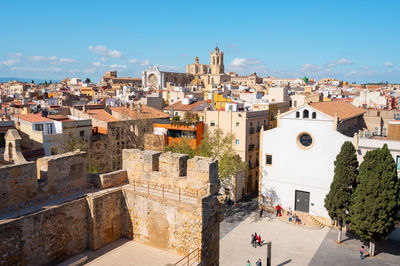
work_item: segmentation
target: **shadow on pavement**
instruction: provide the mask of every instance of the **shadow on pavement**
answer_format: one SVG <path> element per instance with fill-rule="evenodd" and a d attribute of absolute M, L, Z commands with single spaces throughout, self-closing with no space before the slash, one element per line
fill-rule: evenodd
<path fill-rule="evenodd" d="M 276 265 L 278 266 L 282 266 L 287 264 L 291 262 L 293 260 L 289 259 L 279 264 Z"/>

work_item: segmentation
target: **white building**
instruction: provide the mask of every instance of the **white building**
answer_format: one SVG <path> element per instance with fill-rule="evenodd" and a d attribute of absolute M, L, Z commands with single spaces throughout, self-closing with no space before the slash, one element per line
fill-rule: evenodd
<path fill-rule="evenodd" d="M 260 201 L 266 203 L 271 199 L 273 204 L 280 204 L 285 209 L 291 208 L 292 210 L 305 212 L 315 216 L 328 217 L 328 213 L 324 207 L 324 199 L 329 190 L 334 174 L 334 162 L 344 141 L 353 141 L 353 138 L 346 136 L 342 132 L 348 133 L 348 128 L 341 125 L 349 123 L 357 127 L 359 122 L 362 118 L 363 111 L 347 103 L 338 102 L 336 103 L 317 103 L 309 105 L 304 105 L 280 115 L 278 122 L 278 127 L 267 131 L 262 131 L 261 142 L 261 164 Z"/>

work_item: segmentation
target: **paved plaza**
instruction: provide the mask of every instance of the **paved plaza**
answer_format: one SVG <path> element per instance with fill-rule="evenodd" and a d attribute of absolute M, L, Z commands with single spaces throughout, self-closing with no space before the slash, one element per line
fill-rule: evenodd
<path fill-rule="evenodd" d="M 266 242 L 272 241 L 272 265 L 294 265 L 299 266 L 306 265 L 321 266 L 340 265 L 400 265 L 400 228 L 398 227 L 388 240 L 376 244 L 376 251 L 377 255 L 373 258 L 366 257 L 362 262 L 359 257 L 359 249 L 361 245 L 360 241 L 356 236 L 351 234 L 343 237 L 344 242 L 340 245 L 336 244 L 337 230 L 326 227 L 321 229 L 313 227 L 298 226 L 278 219 L 273 215 L 264 213 L 263 217 L 259 218 L 256 201 L 254 200 L 248 202 L 242 202 L 235 206 L 225 207 L 225 220 L 221 223 L 220 254 L 220 266 L 246 265 L 248 258 L 254 266 L 259 257 L 262 259 L 263 265 L 266 265 L 266 256 L 267 254 L 266 245 L 255 248 L 251 246 L 250 242 L 251 234 L 261 234 L 262 239 Z"/>
<path fill-rule="evenodd" d="M 267 245 L 255 248 L 250 245 L 251 235 L 257 232 L 265 242 L 272 241 L 272 265 L 308 265 L 320 245 L 324 239 L 329 230 L 328 228 L 319 229 L 309 228 L 287 223 L 280 220 L 273 216 L 260 218 L 258 218 L 255 212 L 234 228 L 220 240 L 220 265 L 245 265 L 248 258 L 254 266 L 257 259 L 261 258 L 264 266 L 266 265 Z"/>

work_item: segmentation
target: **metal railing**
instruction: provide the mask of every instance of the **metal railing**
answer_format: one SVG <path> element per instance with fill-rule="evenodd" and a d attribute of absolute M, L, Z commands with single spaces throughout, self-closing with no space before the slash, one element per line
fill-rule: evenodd
<path fill-rule="evenodd" d="M 134 191 L 136 191 L 136 187 L 139 187 L 147 189 L 147 194 L 149 195 L 150 194 L 150 190 L 154 190 L 159 191 L 162 193 L 162 197 L 165 198 L 165 193 L 170 193 L 178 196 L 179 201 L 181 201 L 181 197 L 184 196 L 195 198 L 197 198 L 206 194 L 207 193 L 207 189 L 206 188 L 200 189 L 189 189 L 177 188 L 169 185 L 161 184 L 154 182 L 145 181 L 141 180 L 132 180 L 134 181 L 130 184 L 134 186 Z"/>
<path fill-rule="evenodd" d="M 185 266 L 198 265 L 200 262 L 200 249 L 198 248 L 191 252 L 173 265 L 175 265 L 181 266 L 179 265 Z"/>

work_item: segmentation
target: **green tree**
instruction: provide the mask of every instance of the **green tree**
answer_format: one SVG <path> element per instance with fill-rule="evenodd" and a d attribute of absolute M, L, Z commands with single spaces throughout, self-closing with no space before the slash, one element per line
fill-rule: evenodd
<path fill-rule="evenodd" d="M 306 85 L 308 83 L 309 79 L 306 75 L 305 77 L 304 75 L 303 80 L 305 83 Z"/>
<path fill-rule="evenodd" d="M 352 195 L 357 187 L 358 169 L 358 162 L 355 148 L 350 141 L 346 141 L 342 146 L 339 154 L 338 154 L 334 163 L 335 168 L 333 180 L 331 184 L 329 193 L 325 196 L 325 207 L 328 211 L 330 218 L 338 223 L 338 234 L 337 243 L 341 243 L 342 229 L 343 223 L 349 223 L 350 221 L 349 211 Z"/>
<path fill-rule="evenodd" d="M 395 228 L 395 222 L 396 212 L 398 208 L 399 190 L 399 182 L 397 174 L 396 165 L 392 156 L 386 144 L 380 149 L 373 150 L 367 152 L 360 166 L 359 183 L 353 195 L 351 207 L 350 206 L 351 223 L 352 227 L 360 237 L 362 241 L 370 241 L 370 254 L 374 257 L 375 247 L 375 242 L 386 238 Z"/>
<path fill-rule="evenodd" d="M 90 83 L 91 81 L 88 77 L 85 79 L 85 83 Z"/>
<path fill-rule="evenodd" d="M 186 142 L 184 140 L 173 146 L 165 148 L 165 151 L 172 151 L 172 152 L 188 154 L 190 158 L 197 156 L 209 157 L 218 160 L 218 169 L 219 179 L 223 189 L 227 188 L 230 192 L 232 194 L 234 186 L 233 182 L 235 177 L 241 172 L 246 170 L 246 165 L 234 151 L 233 145 L 234 137 L 232 134 L 225 134 L 219 129 L 212 132 L 206 132 L 204 137 L 199 147 L 193 148 Z"/>

